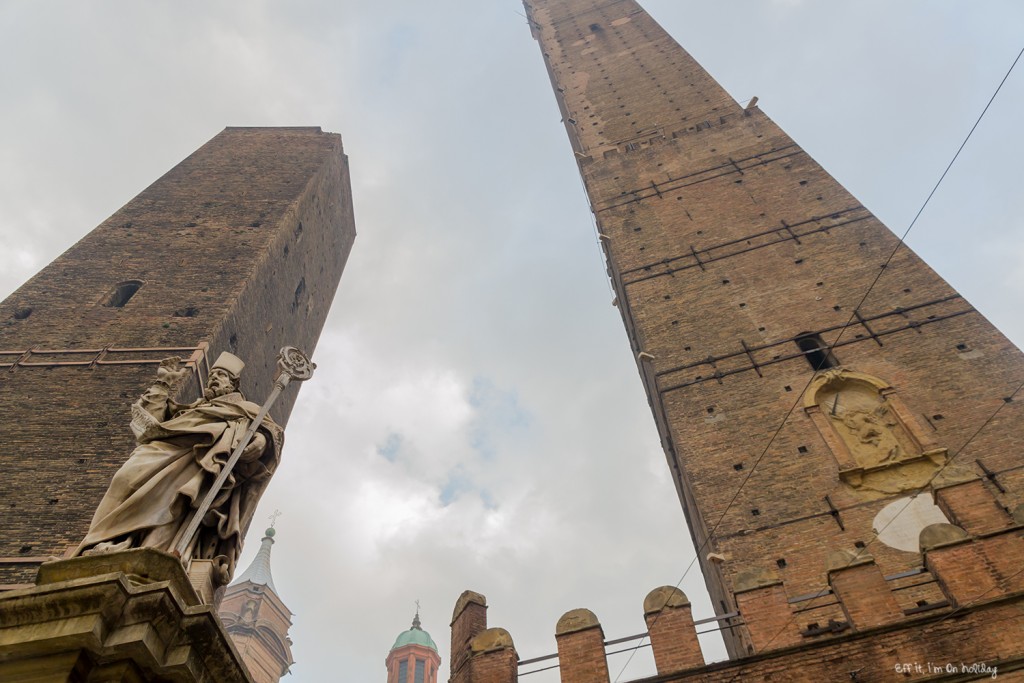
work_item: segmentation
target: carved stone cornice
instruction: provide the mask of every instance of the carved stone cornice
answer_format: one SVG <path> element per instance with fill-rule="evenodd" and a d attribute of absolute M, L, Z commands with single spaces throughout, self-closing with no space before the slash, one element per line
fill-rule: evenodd
<path fill-rule="evenodd" d="M 40 671 L 53 671 L 55 676 L 66 675 L 66 680 L 87 680 L 134 681 L 172 681 L 184 683 L 253 683 L 211 605 L 203 605 L 177 558 L 155 550 L 141 549 L 118 553 L 53 562 L 42 565 L 35 587 L 0 594 L 0 680 L 23 680 Z"/>

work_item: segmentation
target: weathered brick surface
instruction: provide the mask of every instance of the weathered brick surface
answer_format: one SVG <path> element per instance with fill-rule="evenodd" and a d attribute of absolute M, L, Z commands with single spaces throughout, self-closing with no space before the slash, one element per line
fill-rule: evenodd
<path fill-rule="evenodd" d="M 561 683 L 608 683 L 610 679 L 604 647 L 604 636 L 600 625 L 556 636 L 560 675 Z"/>
<path fill-rule="evenodd" d="M 741 592 L 735 595 L 737 606 L 744 620 L 749 641 L 747 651 L 743 654 L 752 654 L 770 647 L 778 648 L 800 642 L 800 623 L 788 603 L 787 594 L 782 584 L 777 584 Z M 823 622 L 828 621 L 816 615 L 805 613 L 800 619 L 817 619 Z M 818 603 L 832 605 L 833 600 L 826 598 Z"/>
<path fill-rule="evenodd" d="M 26 349 L 37 350 L 30 362 L 81 361 L 83 357 L 37 353 L 41 350 L 209 346 L 210 363 L 223 350 L 234 351 L 248 363 L 241 388 L 258 403 L 269 393 L 278 349 L 289 343 L 312 353 L 355 235 L 346 159 L 339 136 L 311 128 L 242 129 L 228 128 L 150 186 L 0 304 L 0 363 L 14 363 Z M 6 583 L 31 582 L 34 566 L 4 564 L 3 559 L 61 555 L 82 540 L 94 510 L 113 475 L 135 446 L 128 426 L 130 405 L 155 376 L 155 364 L 88 364 L 97 354 L 87 354 L 84 365 L 0 368 L 0 468 L 6 474 L 0 485 L 0 578 Z M 143 281 L 140 290 L 121 308 L 103 306 L 117 284 L 125 280 Z M 111 353 L 107 359 L 156 360 L 173 354 L 165 351 Z M 275 406 L 274 417 L 284 425 L 297 393 L 290 389 Z M 184 391 L 192 399 L 196 384 L 189 382 Z"/>
<path fill-rule="evenodd" d="M 669 675 L 638 680 L 634 683 L 665 683 L 681 681 L 700 681 L 708 683 L 798 681 L 802 682 L 839 681 L 947 681 L 992 680 L 992 673 L 970 673 L 972 665 L 984 664 L 997 669 L 997 680 L 1018 680 L 1024 664 L 1020 625 L 1022 603 L 1019 597 L 964 609 L 954 617 L 920 617 L 889 626 L 871 629 L 843 638 L 819 642 L 808 642 L 733 662 L 725 662 Z M 941 674 L 933 668 L 941 666 Z M 946 672 L 947 664 L 953 671 Z"/>
<path fill-rule="evenodd" d="M 515 683 L 518 679 L 518 660 L 516 651 L 512 648 L 504 648 L 474 655 L 469 664 L 471 683 Z"/>
<path fill-rule="evenodd" d="M 879 626 L 901 620 L 904 614 L 880 571 L 873 561 L 848 567 L 829 573 L 829 582 L 833 592 L 842 605 L 848 621 L 854 628 L 863 629 Z"/>
<path fill-rule="evenodd" d="M 468 590 L 463 592 L 456 604 L 451 624 L 450 668 L 452 683 L 469 683 L 472 679 L 468 663 L 471 657 L 470 643 L 475 636 L 487 629 L 487 608 L 485 596 Z"/>
<path fill-rule="evenodd" d="M 1024 530 L 1018 529 L 988 537 L 933 549 L 926 553 L 925 562 L 952 603 L 956 605 L 965 605 L 1015 591 L 1024 591 Z M 1019 628 L 1024 636 L 1024 623 Z"/>
<path fill-rule="evenodd" d="M 834 354 L 843 367 L 883 379 L 922 432 L 918 440 L 946 449 L 959 467 L 996 473 L 1006 491 L 994 493 L 998 505 L 1010 509 L 1024 501 L 1020 467 L 1021 401 L 1003 402 L 1024 380 L 1024 356 L 906 246 L 900 246 L 865 302 L 861 300 L 899 240 L 757 107 L 745 111 L 633 0 L 525 0 L 534 36 L 538 39 L 598 225 L 620 311 L 633 352 L 651 354 L 638 364 L 716 609 L 733 609 L 732 585 L 738 566 L 780 567 L 788 598 L 827 589 L 826 559 L 831 552 L 869 544 L 883 576 L 920 568 L 922 557 L 872 541 L 875 515 L 900 495 L 866 494 L 840 482 L 838 459 L 799 400 L 814 372 L 792 340 L 808 331 L 837 344 Z M 897 602 L 903 610 L 941 597 L 932 581 L 899 587 Z M 801 626 L 844 616 L 834 603 L 798 613 Z M 742 627 L 727 634 L 727 645 L 736 657 L 747 652 Z M 726 556 L 721 565 L 705 560 L 709 551 Z M 867 323 L 855 321 L 838 337 L 855 310 Z"/>
<path fill-rule="evenodd" d="M 657 670 L 661 674 L 704 665 L 704 661 L 696 633 L 690 605 L 676 607 L 667 607 L 657 612 L 644 614 Z"/>
<path fill-rule="evenodd" d="M 983 534 L 1001 530 L 1013 525 L 1011 515 L 1002 506 L 982 480 L 975 480 L 970 482 L 935 490 L 934 496 L 937 506 L 944 512 L 951 522 L 972 534 Z"/>

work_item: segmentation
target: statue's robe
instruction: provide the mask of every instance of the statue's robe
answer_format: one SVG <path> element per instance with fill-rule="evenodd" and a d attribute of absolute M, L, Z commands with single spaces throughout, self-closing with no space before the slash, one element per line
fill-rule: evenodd
<path fill-rule="evenodd" d="M 131 547 L 151 547 L 171 552 L 179 536 L 261 408 L 235 392 L 182 407 L 169 400 L 163 388 L 155 386 L 132 407 L 132 428 L 139 444 L 115 476 L 96 511 L 88 533 L 76 555 L 104 541 L 119 543 L 131 538 Z M 268 443 L 262 452 L 240 458 L 200 526 L 192 557 L 211 559 L 224 556 L 230 577 L 240 551 L 242 538 L 264 489 L 279 462 L 284 431 L 267 416 L 259 428 Z"/>

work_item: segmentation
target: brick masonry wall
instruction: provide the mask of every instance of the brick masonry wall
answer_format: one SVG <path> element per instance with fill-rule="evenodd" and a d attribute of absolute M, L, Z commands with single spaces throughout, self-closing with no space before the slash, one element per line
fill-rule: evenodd
<path fill-rule="evenodd" d="M 260 403 L 269 394 L 278 348 L 290 343 L 312 354 L 355 235 L 347 163 L 339 136 L 313 128 L 227 129 L 164 175 L 0 304 L 0 352 L 79 349 L 209 346 L 209 363 L 223 350 L 235 352 L 247 362 L 241 389 L 250 399 Z M 129 407 L 155 377 L 155 364 L 0 368 L 0 432 L 3 436 L 0 466 L 6 475 L 0 485 L 0 583 L 30 582 L 35 566 L 5 562 L 4 558 L 37 558 L 63 554 L 80 541 L 111 478 L 135 446 L 129 427 Z M 103 306 L 116 285 L 125 279 L 144 282 L 138 292 L 121 308 Z M 274 418 L 285 424 L 297 391 L 289 390 L 274 407 Z M 157 359 L 171 354 L 163 351 L 118 356 Z M 0 362 L 14 362 L 18 354 L 0 354 Z M 69 360 L 68 356 L 42 356 L 31 360 Z"/>
<path fill-rule="evenodd" d="M 966 609 L 953 618 L 921 617 L 912 622 L 868 631 L 847 638 L 814 644 L 808 643 L 737 662 L 722 663 L 695 670 L 640 680 L 635 683 L 665 683 L 680 681 L 700 681 L 711 683 L 738 681 L 834 681 L 991 680 L 991 673 L 970 673 L 962 668 L 983 663 L 997 668 L 998 680 L 1019 680 L 1024 664 L 1020 635 L 1021 602 L 1018 598 Z M 946 665 L 952 666 L 955 671 L 946 673 Z M 929 670 L 929 663 L 942 671 Z M 994 652 L 1002 653 L 1000 657 L 992 658 Z"/>
<path fill-rule="evenodd" d="M 1019 468 L 1020 402 L 1002 403 L 1024 379 L 1024 360 L 1019 351 L 910 250 L 902 246 L 863 305 L 860 300 L 899 240 L 757 108 L 743 110 L 634 0 L 526 0 L 526 6 L 589 194 L 631 348 L 654 357 L 638 364 L 695 543 L 707 546 L 700 558 L 717 610 L 732 609 L 731 580 L 745 566 L 773 568 L 784 558 L 783 578 L 790 597 L 826 588 L 825 560 L 830 552 L 872 541 L 874 516 L 899 495 L 864 495 L 839 481 L 837 459 L 799 403 L 769 448 L 768 442 L 813 375 L 792 339 L 815 331 L 831 344 L 856 308 L 871 323 L 850 325 L 834 353 L 843 367 L 883 378 L 938 445 L 980 474 L 976 459 L 1007 481 L 997 501 L 1010 509 L 1022 501 Z M 871 551 L 885 576 L 920 566 L 921 556 L 872 543 Z M 962 447 L 999 406 L 999 416 L 960 453 Z M 706 562 L 707 551 L 726 555 L 722 566 Z M 733 655 L 747 651 L 740 639 L 728 643 Z M 842 529 L 824 499 L 827 494 L 838 511 Z M 743 481 L 747 482 L 737 500 L 726 510 Z"/>

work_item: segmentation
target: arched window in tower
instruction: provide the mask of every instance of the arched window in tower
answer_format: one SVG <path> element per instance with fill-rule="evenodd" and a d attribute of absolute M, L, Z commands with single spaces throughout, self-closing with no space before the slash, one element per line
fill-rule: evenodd
<path fill-rule="evenodd" d="M 820 335 L 813 333 L 803 333 L 797 336 L 794 340 L 813 370 L 818 371 L 836 367 L 840 364 Z"/>
<path fill-rule="evenodd" d="M 143 284 L 143 282 L 138 280 L 127 280 L 118 284 L 110 294 L 103 305 L 106 307 L 121 308 L 133 297 Z"/>

